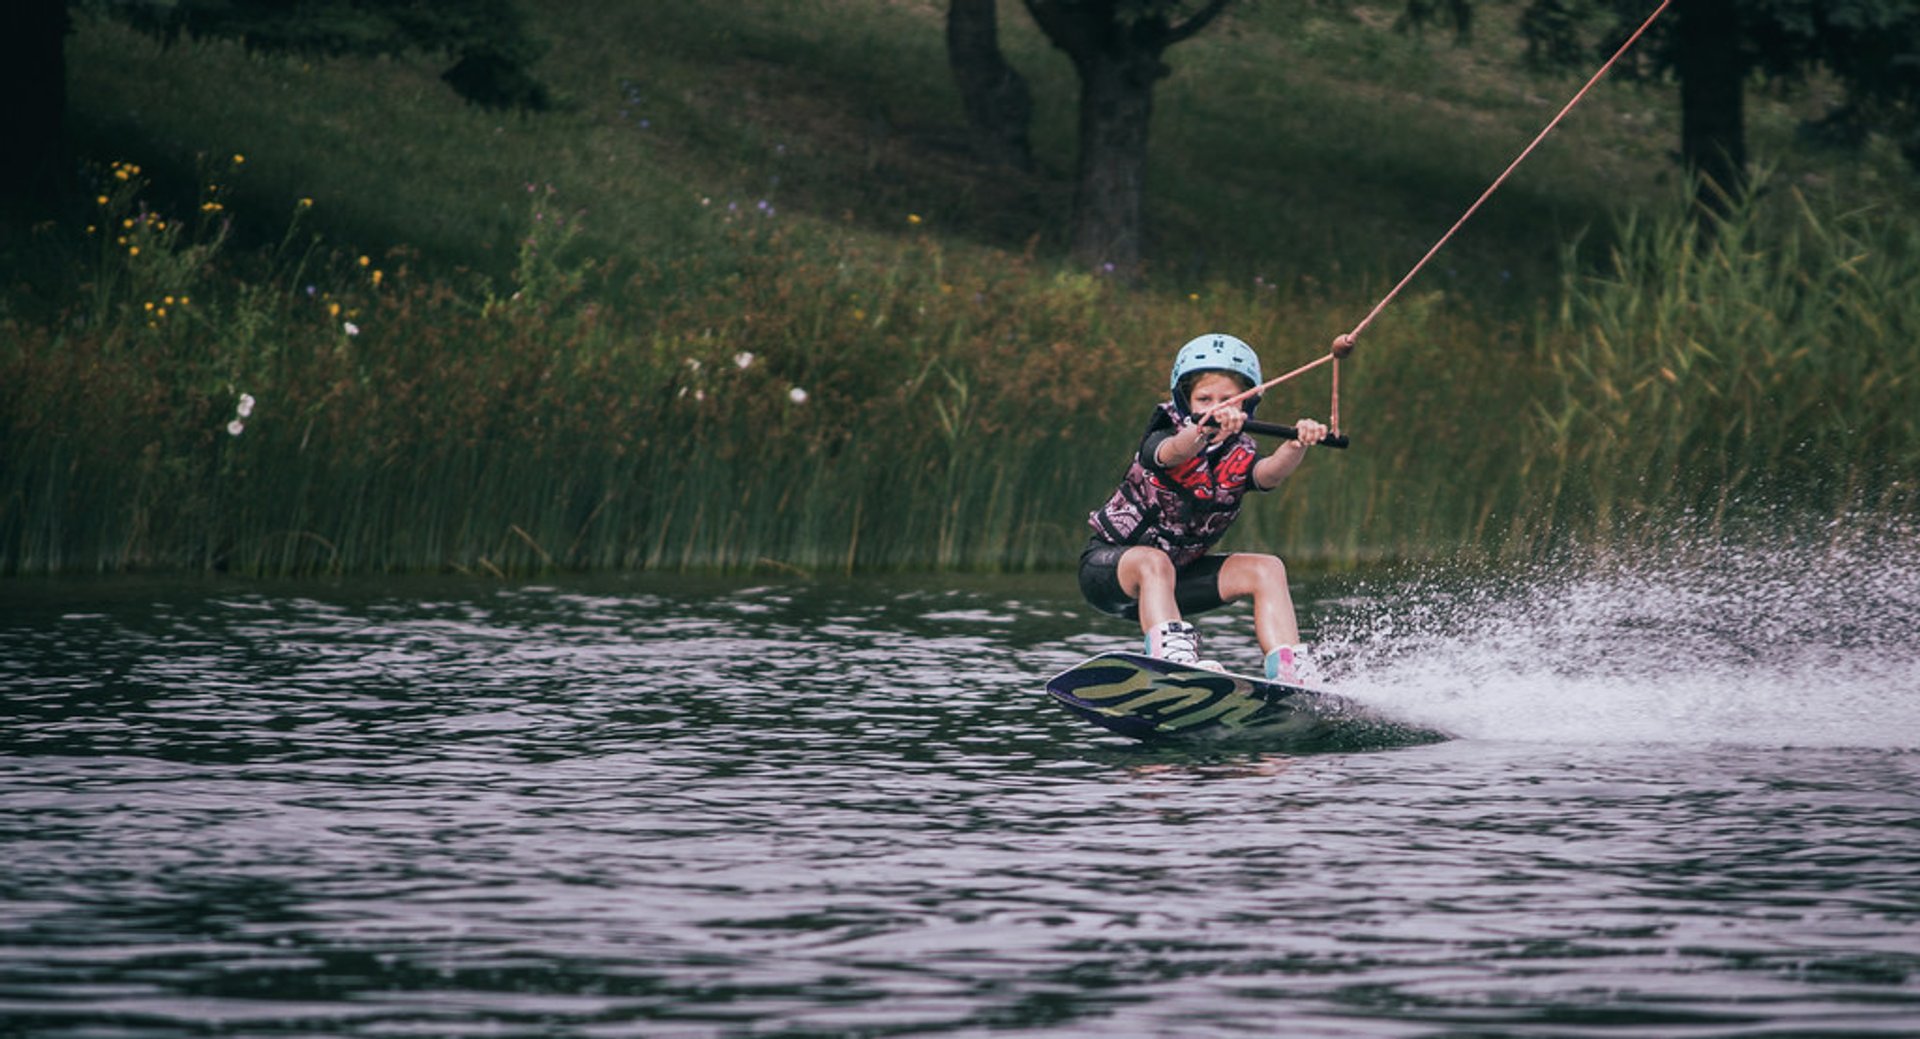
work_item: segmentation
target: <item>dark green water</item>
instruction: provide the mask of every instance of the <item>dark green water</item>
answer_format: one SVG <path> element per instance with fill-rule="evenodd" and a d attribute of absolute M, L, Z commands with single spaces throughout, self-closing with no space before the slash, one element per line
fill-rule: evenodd
<path fill-rule="evenodd" d="M 0 1034 L 41 1036 L 710 1036 L 1061 1035 L 1150 1036 L 1887 1036 L 1920 1034 L 1920 684 L 1914 573 L 1839 565 L 1769 587 L 1773 567 L 1593 576 L 1540 586 L 1382 577 L 1317 583 L 1309 596 L 1338 686 L 1359 699 L 1461 734 L 1445 744 L 1357 753 L 1141 748 L 1093 730 L 1043 699 L 1045 676 L 1126 636 L 1080 608 L 1068 579 L 717 582 L 676 579 L 604 579 L 512 586 L 418 580 L 276 584 L 145 581 L 0 583 Z M 1215 649 L 1242 667 L 1245 614 L 1210 619 Z M 1820 597 L 1816 621 L 1774 607 Z"/>

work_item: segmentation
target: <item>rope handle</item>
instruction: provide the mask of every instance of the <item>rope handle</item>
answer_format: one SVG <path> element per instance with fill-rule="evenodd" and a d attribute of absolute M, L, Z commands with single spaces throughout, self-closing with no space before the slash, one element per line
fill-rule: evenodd
<path fill-rule="evenodd" d="M 1243 432 L 1276 437 L 1285 440 L 1295 440 L 1298 436 L 1297 430 L 1294 426 L 1248 419 L 1242 425 Z M 1346 435 L 1330 434 L 1319 442 L 1317 446 L 1341 449 L 1349 447 L 1352 441 Z"/>

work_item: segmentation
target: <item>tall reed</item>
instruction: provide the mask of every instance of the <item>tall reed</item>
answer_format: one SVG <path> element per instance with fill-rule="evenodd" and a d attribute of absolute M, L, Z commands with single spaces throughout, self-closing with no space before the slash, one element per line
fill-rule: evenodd
<path fill-rule="evenodd" d="M 1569 251 L 1562 301 L 1541 338 L 1562 344 L 1549 354 L 1554 382 L 1532 410 L 1535 445 L 1528 460 L 1540 488 L 1541 526 L 1605 533 L 1624 524 L 1686 512 L 1714 521 L 1781 514 L 1829 516 L 1861 508 L 1912 507 L 1920 468 L 1920 227 L 1870 211 L 1815 204 L 1796 188 L 1752 198 L 1702 232 L 1684 211 L 1628 218 L 1603 270 L 1589 275 Z"/>

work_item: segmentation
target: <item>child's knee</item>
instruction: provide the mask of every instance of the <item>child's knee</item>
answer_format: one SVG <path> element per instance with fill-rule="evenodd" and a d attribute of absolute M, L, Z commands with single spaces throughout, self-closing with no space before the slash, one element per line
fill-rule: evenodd
<path fill-rule="evenodd" d="M 1122 571 L 1129 571 L 1141 581 L 1171 583 L 1176 577 L 1176 570 L 1171 559 L 1164 550 L 1150 546 L 1133 546 L 1122 558 L 1121 565 Z"/>
<path fill-rule="evenodd" d="M 1284 562 L 1277 556 L 1262 554 L 1244 556 L 1251 580 L 1250 583 L 1256 592 L 1283 592 L 1287 589 L 1288 577 Z"/>
<path fill-rule="evenodd" d="M 1141 549 L 1141 566 L 1157 576 L 1161 576 L 1171 579 L 1176 575 L 1176 569 L 1169 555 L 1161 549 L 1149 547 Z"/>

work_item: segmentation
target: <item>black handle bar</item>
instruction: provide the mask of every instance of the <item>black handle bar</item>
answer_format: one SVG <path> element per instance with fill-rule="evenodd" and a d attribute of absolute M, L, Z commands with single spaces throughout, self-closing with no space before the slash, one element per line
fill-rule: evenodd
<path fill-rule="evenodd" d="M 1297 439 L 1297 429 L 1292 426 L 1249 419 L 1245 421 L 1242 428 L 1244 432 L 1260 435 L 1273 436 L 1289 440 Z M 1319 443 L 1319 446 L 1344 449 L 1350 446 L 1350 439 L 1344 435 L 1329 435 Z"/>

